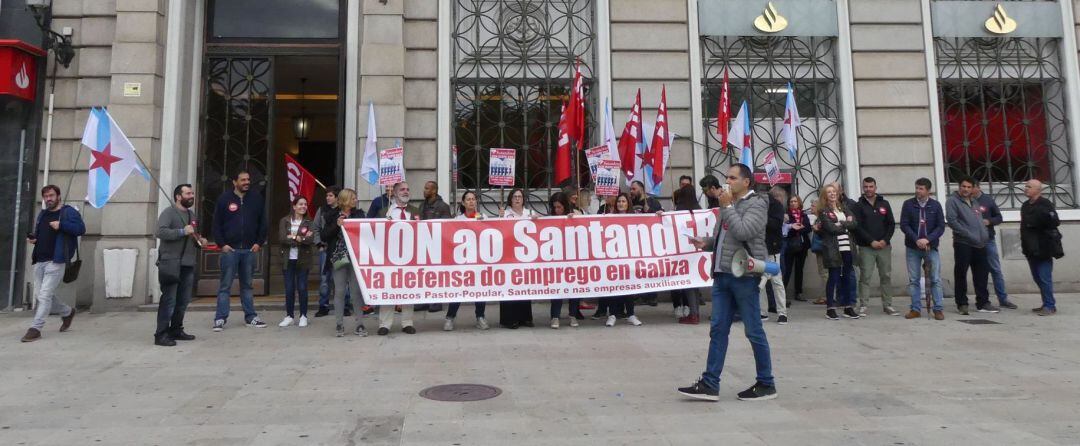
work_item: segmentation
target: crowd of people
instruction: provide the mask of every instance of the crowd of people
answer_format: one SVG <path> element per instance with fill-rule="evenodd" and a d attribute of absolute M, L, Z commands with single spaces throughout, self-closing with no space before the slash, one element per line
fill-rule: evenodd
<path fill-rule="evenodd" d="M 710 174 L 697 181 L 709 208 L 719 208 L 720 220 L 712 237 L 692 240 L 701 249 L 715 252 L 711 298 L 703 300 L 699 289 L 674 290 L 670 294 L 674 315 L 681 324 L 700 324 L 700 305 L 711 302 L 711 339 L 706 370 L 695 384 L 678 391 L 694 398 L 715 399 L 732 322 L 742 320 L 757 362 L 758 381 L 739 398 L 764 399 L 775 397 L 768 343 L 762 324 L 775 313 L 778 325 L 789 323 L 789 304 L 809 301 L 803 290 L 807 259 L 812 253 L 825 288 L 824 296 L 812 303 L 823 305 L 828 320 L 866 318 L 872 291 L 879 291 L 883 314 L 898 316 L 891 295 L 893 237 L 898 226 L 902 234 L 911 300 L 906 319 L 922 317 L 924 271 L 933 320 L 944 320 L 940 241 L 946 230 L 951 230 L 954 256 L 954 296 L 958 314 L 993 313 L 1018 307 L 1008 299 L 994 228 L 1004 220 L 993 198 L 983 194 L 976 179 L 962 178 L 944 206 L 932 197 L 932 183 L 924 177 L 915 181 L 914 196 L 902 204 L 898 222 L 891 204 L 878 193 L 875 178 L 863 178 L 859 200 L 850 199 L 839 183 L 826 184 L 807 207 L 799 196 L 779 186 L 756 193 L 749 168 L 736 164 L 722 180 Z M 367 213 L 360 209 L 356 191 L 330 186 L 312 218 L 308 199 L 297 196 L 277 226 L 277 244 L 284 279 L 285 311 L 279 327 L 310 325 L 308 279 L 315 268 L 319 281 L 316 318 L 334 314 L 336 336 L 346 335 L 346 317 L 354 318 L 353 335 L 368 336 L 362 317 L 377 312 L 378 335 L 388 335 L 398 319 L 403 333 L 415 335 L 414 312 L 442 313 L 443 304 L 366 307 L 341 233 L 345 218 L 383 218 L 393 220 L 433 219 L 538 218 L 540 214 L 528 208 L 524 190 L 512 189 L 496 215 L 484 215 L 474 190 L 462 193 L 456 214 L 440 195 L 437 182 L 426 182 L 420 203 L 413 202 L 409 184 L 402 181 L 372 201 Z M 232 176 L 232 187 L 218 198 L 210 231 L 219 250 L 220 281 L 212 330 L 222 332 L 228 323 L 235 280 L 247 327 L 267 327 L 255 309 L 252 283 L 256 257 L 269 243 L 264 198 L 251 187 L 251 174 L 241 171 Z M 154 337 L 156 345 L 170 346 L 196 338 L 184 330 L 185 313 L 193 294 L 197 253 L 211 245 L 200 233 L 194 210 L 195 190 L 187 183 L 173 189 L 173 205 L 160 213 L 156 235 L 159 240 L 158 272 L 161 294 Z M 85 227 L 78 209 L 63 204 L 58 187 L 50 185 L 41 190 L 44 207 L 27 239 L 32 245 L 37 309 L 23 342 L 39 340 L 48 314 L 60 314 L 62 332 L 70 328 L 76 311 L 55 297 L 55 291 L 70 268 Z M 1042 297 L 1042 305 L 1032 311 L 1042 317 L 1056 314 L 1052 276 L 1053 260 L 1063 255 L 1057 212 L 1037 179 L 1026 182 L 1020 225 L 1022 250 Z M 632 296 L 610 296 L 592 302 L 569 298 L 565 314 L 562 299 L 549 300 L 548 326 L 556 330 L 565 322 L 573 328 L 589 317 L 610 327 L 622 320 L 635 327 L 643 324 L 635 313 L 635 305 L 658 305 L 656 292 Z M 632 181 L 628 191 L 601 200 L 600 214 L 652 214 L 666 211 L 640 181 Z M 545 215 L 569 218 L 583 214 L 587 193 L 573 189 L 550 194 Z M 735 250 L 746 248 L 751 256 L 781 265 L 779 275 L 734 275 L 730 266 Z M 528 301 L 501 302 L 498 324 L 507 329 L 534 326 L 532 303 Z M 692 178 L 684 175 L 672 195 L 673 210 L 700 210 L 698 193 Z M 446 305 L 442 330 L 455 331 L 460 302 Z M 485 302 L 473 304 L 476 329 L 489 330 Z M 974 286 L 975 310 L 969 309 L 967 278 L 970 270 Z M 997 306 L 990 301 L 990 283 L 996 294 Z M 765 294 L 766 311 L 761 311 L 760 295 Z"/>

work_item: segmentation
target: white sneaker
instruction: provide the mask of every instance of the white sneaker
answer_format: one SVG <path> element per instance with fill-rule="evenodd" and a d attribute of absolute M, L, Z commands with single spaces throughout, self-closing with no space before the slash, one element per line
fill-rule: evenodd
<path fill-rule="evenodd" d="M 553 329 L 558 329 L 560 325 L 559 319 L 557 318 L 552 318 L 550 323 L 550 327 Z"/>
<path fill-rule="evenodd" d="M 488 330 L 489 326 L 485 318 L 481 317 L 477 319 L 476 327 L 481 330 Z"/>
<path fill-rule="evenodd" d="M 688 317 L 690 314 L 690 310 L 689 306 L 683 306 L 683 312 L 682 317 Z"/>
<path fill-rule="evenodd" d="M 632 315 L 627 318 L 627 320 L 631 325 L 638 326 L 642 325 L 643 323 L 638 319 L 636 315 Z"/>
<path fill-rule="evenodd" d="M 860 316 L 863 317 L 867 317 L 868 315 L 866 306 L 860 306 L 857 311 Z"/>
<path fill-rule="evenodd" d="M 687 307 L 683 306 L 679 306 L 674 308 L 674 315 L 677 319 L 678 318 L 683 316 L 683 310 Z"/>
<path fill-rule="evenodd" d="M 299 320 L 298 326 L 301 327 L 307 327 L 308 325 L 308 320 L 306 316 L 301 316 Z"/>
<path fill-rule="evenodd" d="M 605 321 L 605 326 L 609 327 L 613 327 L 616 323 L 617 319 L 617 317 L 613 315 L 609 315 L 611 316 L 608 316 L 606 322 Z"/>
<path fill-rule="evenodd" d="M 291 325 L 294 321 L 293 317 L 287 316 L 279 323 L 279 327 L 287 327 Z"/>
<path fill-rule="evenodd" d="M 575 317 L 571 316 L 569 319 L 571 328 L 572 327 L 577 327 L 579 326 L 579 322 L 578 321 Z"/>
<path fill-rule="evenodd" d="M 443 329 L 445 331 L 453 331 L 454 329 L 454 324 L 453 319 L 447 318 L 446 318 L 444 322 Z"/>

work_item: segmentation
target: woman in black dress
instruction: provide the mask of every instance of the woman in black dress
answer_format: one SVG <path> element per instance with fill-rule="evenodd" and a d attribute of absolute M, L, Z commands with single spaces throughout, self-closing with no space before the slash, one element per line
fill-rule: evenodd
<path fill-rule="evenodd" d="M 516 300 L 514 301 L 504 301 L 499 304 L 500 325 L 506 328 L 515 329 L 521 326 L 530 327 L 534 326 L 530 300 Z M 535 218 L 539 215 L 525 207 L 525 195 L 522 189 L 516 187 L 511 192 L 503 208 L 501 217 L 509 219 Z"/>

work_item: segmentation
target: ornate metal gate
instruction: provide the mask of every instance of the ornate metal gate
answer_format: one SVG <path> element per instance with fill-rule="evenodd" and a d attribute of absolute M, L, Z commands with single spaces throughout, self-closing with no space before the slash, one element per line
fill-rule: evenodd
<path fill-rule="evenodd" d="M 516 184 L 524 189 L 531 207 L 543 212 L 548 195 L 555 186 L 552 177 L 561 102 L 569 97 L 576 59 L 580 59 L 586 97 L 591 98 L 592 75 L 594 7 L 591 0 L 454 0 L 453 69 L 451 83 L 454 96 L 454 143 L 458 148 L 458 177 L 454 191 L 476 190 L 480 197 L 481 209 L 490 214 L 497 214 L 501 193 L 488 185 L 488 148 L 514 148 L 517 152 Z M 589 179 L 588 167 L 582 155 L 577 169 L 583 184 Z"/>
<path fill-rule="evenodd" d="M 814 198 L 823 184 L 843 180 L 840 106 L 835 67 L 835 37 L 759 37 L 703 36 L 701 40 L 703 64 L 704 110 L 704 125 L 706 132 L 706 173 L 722 176 L 728 166 L 738 163 L 738 150 L 726 150 L 716 131 L 719 99 L 725 68 L 728 72 L 732 117 L 736 115 L 742 100 L 747 101 L 752 123 L 753 142 L 755 166 L 762 166 L 767 152 L 773 152 L 781 170 L 792 174 L 792 190 L 804 198 Z M 798 131 L 800 148 L 796 161 L 792 160 L 780 138 L 788 83 L 793 87 L 802 124 Z"/>
<path fill-rule="evenodd" d="M 214 243 L 211 227 L 216 200 L 222 192 L 233 187 L 230 176 L 240 169 L 247 169 L 252 175 L 252 187 L 265 197 L 267 181 L 271 164 L 269 159 L 272 135 L 273 57 L 242 57 L 212 56 L 207 58 L 202 120 L 202 148 L 200 152 L 198 185 L 200 232 Z M 220 276 L 217 250 L 203 250 L 199 278 L 209 282 L 200 286 L 201 294 L 205 294 Z M 264 289 L 264 269 L 266 254 L 257 256 L 254 278 L 256 290 Z"/>
<path fill-rule="evenodd" d="M 963 176 L 970 176 L 983 183 L 983 192 L 991 195 L 1003 209 L 1018 209 L 1025 200 L 1023 182 L 1029 179 L 1039 179 L 1049 187 L 1046 196 L 1060 207 L 1076 207 L 1076 192 L 1072 177 L 1073 163 L 1066 124 L 1065 89 L 1060 70 L 1060 38 L 935 38 L 935 47 L 939 81 L 939 97 L 947 188 Z"/>

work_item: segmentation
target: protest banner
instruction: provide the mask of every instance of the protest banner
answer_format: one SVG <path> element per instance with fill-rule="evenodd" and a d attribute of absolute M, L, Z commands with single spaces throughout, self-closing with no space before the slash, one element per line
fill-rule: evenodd
<path fill-rule="evenodd" d="M 770 151 L 765 155 L 764 166 L 768 182 L 770 186 L 774 186 L 779 182 L 780 170 L 775 158 L 775 152 Z"/>
<path fill-rule="evenodd" d="M 379 185 L 388 186 L 404 181 L 405 175 L 405 170 L 403 162 L 403 147 L 395 147 L 381 151 L 379 158 Z"/>
<path fill-rule="evenodd" d="M 516 153 L 515 149 L 498 148 L 490 148 L 489 173 L 488 181 L 491 186 L 514 186 L 515 182 Z"/>
<path fill-rule="evenodd" d="M 594 176 L 595 192 L 596 196 L 614 196 L 619 194 L 619 180 L 621 163 L 619 160 L 607 159 L 601 159 Z"/>
<path fill-rule="evenodd" d="M 566 218 L 398 221 L 379 219 L 352 219 L 344 222 L 348 252 L 366 302 L 372 305 L 391 305 L 451 302 L 495 301 L 606 297 L 711 285 L 712 253 L 696 250 L 690 238 L 711 236 L 719 214 L 714 210 L 673 212 L 660 215 L 603 215 Z"/>

